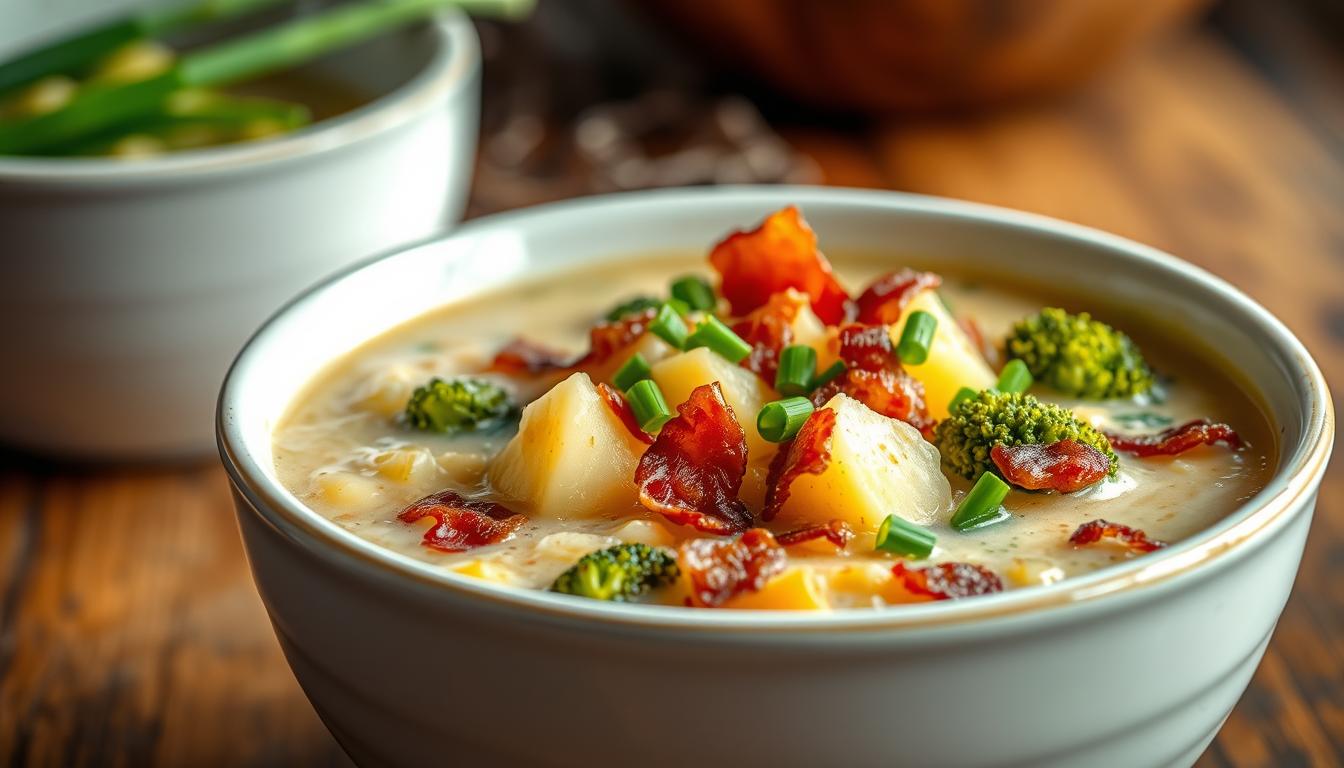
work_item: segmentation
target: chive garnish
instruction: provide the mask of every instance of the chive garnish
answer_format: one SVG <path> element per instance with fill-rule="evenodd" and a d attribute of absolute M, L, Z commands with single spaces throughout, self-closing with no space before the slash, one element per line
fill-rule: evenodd
<path fill-rule="evenodd" d="M 841 360 L 836 360 L 824 371 L 813 380 L 811 384 L 813 390 L 820 388 L 828 384 L 846 371 L 847 367 L 845 363 Z"/>
<path fill-rule="evenodd" d="M 925 558 L 931 553 L 936 542 L 936 535 L 920 526 L 913 524 L 893 514 L 887 516 L 878 529 L 875 548 L 894 554 L 919 558 Z"/>
<path fill-rule="evenodd" d="M 782 442 L 793 438 L 814 410 L 812 403 L 804 397 L 791 397 L 767 403 L 759 412 L 757 420 L 757 430 L 761 437 L 770 442 Z"/>
<path fill-rule="evenodd" d="M 951 520 L 951 525 L 959 531 L 965 531 L 993 521 L 1001 516 L 1000 507 L 1010 488 L 1008 484 L 991 472 L 984 472 L 958 507 Z"/>
<path fill-rule="evenodd" d="M 638 381 L 627 390 L 626 395 L 637 423 L 645 432 L 652 433 L 657 431 L 663 424 L 674 416 L 657 384 L 652 379 L 643 379 Z"/>
<path fill-rule="evenodd" d="M 781 394 L 787 396 L 800 396 L 808 394 L 811 390 L 816 366 L 816 352 L 812 347 L 801 345 L 791 345 L 782 350 L 775 379 L 775 389 Z"/>
<path fill-rule="evenodd" d="M 618 389 L 624 391 L 629 389 L 642 379 L 650 378 L 651 367 L 645 358 L 639 353 L 635 353 L 619 368 L 613 376 L 612 381 Z"/>
<path fill-rule="evenodd" d="M 718 305 L 713 290 L 705 280 L 697 276 L 683 276 L 671 283 L 670 292 L 672 297 L 684 302 L 693 310 L 701 310 L 708 311 L 712 310 Z"/>
<path fill-rule="evenodd" d="M 752 352 L 752 347 L 715 316 L 710 315 L 705 317 L 686 341 L 685 348 L 707 347 L 732 363 L 737 363 L 746 358 Z"/>
<path fill-rule="evenodd" d="M 1024 362 L 1018 358 L 1008 362 L 1001 371 L 996 387 L 999 392 L 1010 393 L 1016 393 L 1025 392 L 1033 383 L 1032 375 Z"/>
<path fill-rule="evenodd" d="M 678 349 L 684 349 L 686 345 L 689 331 L 682 317 L 672 305 L 664 303 L 659 308 L 656 316 L 649 326 L 649 330 L 672 346 Z"/>
<path fill-rule="evenodd" d="M 956 393 L 948 406 L 949 412 L 955 412 L 958 406 L 964 401 L 975 398 L 978 394 L 977 390 L 967 387 L 961 387 Z"/>
<path fill-rule="evenodd" d="M 917 310 L 909 316 L 897 346 L 897 353 L 901 361 L 913 365 L 921 365 L 927 360 L 930 348 L 937 326 L 937 318 L 925 311 Z"/>

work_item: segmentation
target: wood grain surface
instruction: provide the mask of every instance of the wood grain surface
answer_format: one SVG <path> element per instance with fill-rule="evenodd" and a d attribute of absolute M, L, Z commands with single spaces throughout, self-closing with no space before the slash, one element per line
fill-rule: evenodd
<path fill-rule="evenodd" d="M 1108 74 L 1087 91 L 1066 101 L 982 117 L 860 121 L 840 127 L 818 120 L 778 119 L 774 126 L 794 148 L 816 160 L 827 183 L 917 191 L 1010 206 L 1100 227 L 1171 251 L 1223 276 L 1273 310 L 1306 342 L 1337 389 L 1344 377 L 1344 73 L 1338 49 L 1288 20 L 1243 3 L 1211 25 L 1170 39 Z M 155 468 L 71 467 L 8 456 L 0 464 L 0 765 L 220 765 L 271 766 L 343 765 L 347 762 L 306 701 L 283 660 L 246 568 L 222 472 L 215 464 Z M 1200 766 L 1332 766 L 1344 764 L 1344 471 L 1344 456 L 1337 455 L 1325 485 L 1295 592 L 1251 686 Z"/>

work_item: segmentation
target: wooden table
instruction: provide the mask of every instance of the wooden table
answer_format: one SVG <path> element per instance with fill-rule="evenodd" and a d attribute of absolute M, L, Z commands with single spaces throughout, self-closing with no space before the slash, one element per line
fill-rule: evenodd
<path fill-rule="evenodd" d="M 1100 227 L 1169 250 L 1224 276 L 1277 313 L 1306 341 L 1334 383 L 1344 382 L 1344 75 L 1338 54 L 1296 20 L 1242 5 L 1213 25 L 1179 36 L 1140 56 L 1069 101 L 984 117 L 919 121 L 894 119 L 839 128 L 780 119 L 775 126 L 796 149 L 814 158 L 828 183 L 919 191 L 1016 207 Z M 215 464 L 149 468 L 82 468 L 40 463 L 10 456 L 0 464 L 0 765 L 322 765 L 346 763 L 287 669 L 248 574 L 233 521 L 223 473 Z M 1344 764 L 1344 473 L 1344 458 L 1337 458 L 1328 478 L 1295 592 L 1254 681 L 1200 765 L 1279 766 Z"/>

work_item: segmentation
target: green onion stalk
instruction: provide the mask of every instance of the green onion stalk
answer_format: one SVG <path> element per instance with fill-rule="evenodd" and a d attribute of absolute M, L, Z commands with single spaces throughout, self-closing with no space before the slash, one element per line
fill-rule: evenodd
<path fill-rule="evenodd" d="M 513 17 L 530 9 L 533 0 L 368 0 L 341 6 L 182 55 L 172 67 L 158 75 L 132 83 L 86 83 L 62 108 L 40 115 L 0 121 L 0 155 L 40 153 L 68 143 L 89 139 L 156 112 L 170 95 L 184 88 L 212 88 L 230 85 L 286 69 L 426 17 L 447 6 L 458 6 L 474 13 Z M 232 0 L 236 6 L 247 0 Z"/>

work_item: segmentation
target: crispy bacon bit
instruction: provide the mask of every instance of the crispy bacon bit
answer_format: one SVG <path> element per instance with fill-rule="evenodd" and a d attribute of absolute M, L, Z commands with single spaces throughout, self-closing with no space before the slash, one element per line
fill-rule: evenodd
<path fill-rule="evenodd" d="M 685 403 L 678 406 L 679 415 L 666 423 L 641 458 L 636 470 L 635 481 L 640 490 L 640 502 L 649 509 L 663 515 L 673 523 L 688 525 L 709 533 L 730 534 L 745 530 L 752 522 L 751 514 L 738 496 L 746 469 L 747 450 L 744 433 L 724 399 L 718 382 L 696 388 Z"/>
<path fill-rule="evenodd" d="M 638 423 L 631 407 L 622 394 L 604 382 L 599 382 L 596 386 L 599 393 L 613 412 L 622 422 L 632 435 L 643 442 L 650 444 L 654 443 L 654 438 L 642 429 Z"/>
<path fill-rule="evenodd" d="M 1092 446 L 1068 439 L 1046 445 L 1026 444 L 1014 446 L 995 444 L 991 450 L 991 459 L 1009 483 L 1028 490 L 1053 490 L 1063 493 L 1078 491 L 1103 479 L 1109 471 L 1109 458 Z"/>
<path fill-rule="evenodd" d="M 753 347 L 751 354 L 741 362 L 742 366 L 758 374 L 768 383 L 773 385 L 781 351 L 793 342 L 794 334 L 792 325 L 807 300 L 802 294 L 784 291 L 771 295 L 768 301 L 731 326 L 732 330 Z"/>
<path fill-rule="evenodd" d="M 1206 419 L 1198 419 L 1151 435 L 1131 436 L 1106 434 L 1114 449 L 1142 457 L 1178 455 L 1201 445 L 1210 445 L 1222 443 L 1235 450 L 1242 444 L 1239 436 L 1228 424 L 1212 422 Z"/>
<path fill-rule="evenodd" d="M 899 321 L 906 305 L 922 290 L 939 287 L 942 278 L 937 274 L 905 268 L 879 278 L 864 291 L 857 300 L 857 320 L 862 323 L 895 325 Z"/>
<path fill-rule="evenodd" d="M 811 414 L 793 439 L 781 445 L 769 467 L 766 484 L 766 496 L 761 516 L 764 521 L 772 520 L 789 498 L 791 482 L 805 474 L 822 474 L 830 463 L 831 437 L 836 417 L 835 411 L 828 409 L 818 409 Z"/>
<path fill-rule="evenodd" d="M 743 315 L 765 304 L 771 296 L 790 287 L 798 289 L 810 297 L 812 309 L 825 324 L 834 325 L 845 320 L 849 298 L 833 274 L 830 264 L 817 248 L 817 237 L 793 205 L 769 215 L 756 230 L 735 232 L 717 244 L 708 258 L 721 277 L 721 292 L 728 301 L 733 314 Z"/>
<path fill-rule="evenodd" d="M 413 523 L 427 517 L 433 518 L 435 522 L 424 534 L 421 545 L 444 552 L 460 552 L 506 540 L 525 522 L 526 518 L 495 502 L 467 499 L 453 490 L 444 490 L 412 503 L 397 516 L 404 523 Z"/>
<path fill-rule="evenodd" d="M 995 593 L 1003 590 L 1002 581 L 995 573 L 979 565 L 958 562 L 936 564 L 920 569 L 907 568 L 903 562 L 897 562 L 892 569 L 897 580 L 903 583 L 906 590 L 914 594 L 931 598 L 935 600 L 954 599 Z"/>
<path fill-rule="evenodd" d="M 692 539 L 682 544 L 678 553 L 678 565 L 691 581 L 691 604 L 706 607 L 717 607 L 739 594 L 760 589 L 775 576 L 783 571 L 787 562 L 787 554 L 768 530 L 753 527 L 734 539 Z"/>
<path fill-rule="evenodd" d="M 858 400 L 876 412 L 904 421 L 926 433 L 934 425 L 925 401 L 923 385 L 904 370 L 892 347 L 887 326 L 852 324 L 841 328 L 834 342 L 838 348 L 838 355 L 848 366 L 846 372 L 829 384 L 814 391 L 811 399 L 818 408 L 836 394 L 842 392 Z"/>
<path fill-rule="evenodd" d="M 1098 543 L 1105 539 L 1114 539 L 1128 548 L 1131 552 L 1140 554 L 1149 553 L 1167 546 L 1164 542 L 1150 539 L 1144 531 L 1129 526 L 1100 519 L 1096 519 L 1079 526 L 1069 538 L 1069 543 L 1077 547 L 1086 546 Z"/>
<path fill-rule="evenodd" d="M 575 361 L 572 354 L 552 349 L 523 338 L 515 338 L 497 353 L 493 361 L 487 370 L 512 375 L 537 375 L 569 367 Z"/>
<path fill-rule="evenodd" d="M 590 330 L 590 350 L 574 364 L 577 367 L 602 364 L 634 342 L 647 331 L 648 327 L 658 312 L 652 308 L 640 313 L 628 315 L 619 320 L 599 323 Z"/>
<path fill-rule="evenodd" d="M 823 538 L 839 549 L 844 549 L 854 536 L 853 529 L 843 520 L 832 520 L 824 524 L 816 524 L 789 531 L 778 535 L 776 539 L 781 546 L 788 547 Z"/>

